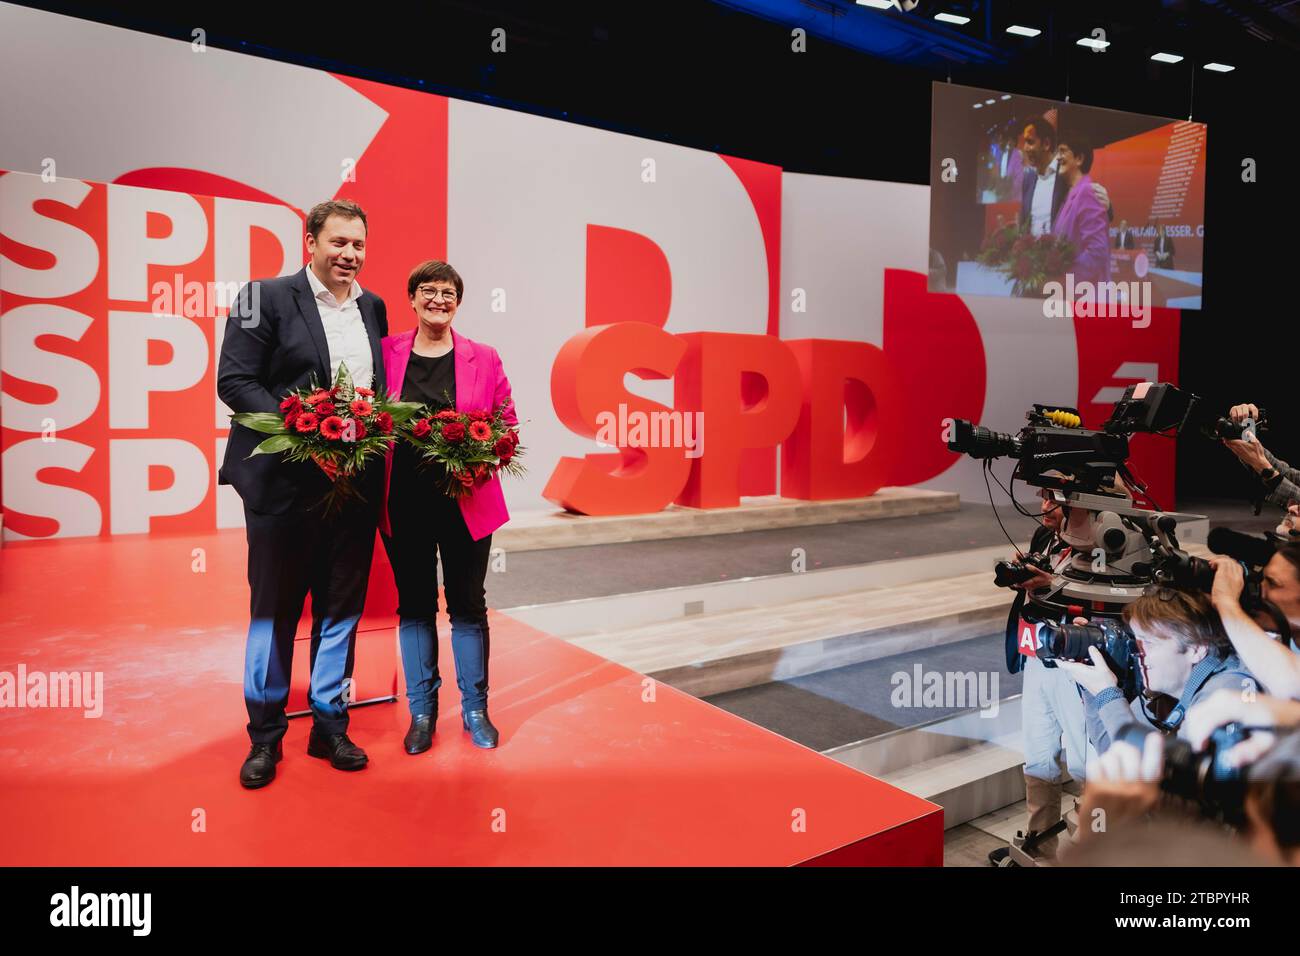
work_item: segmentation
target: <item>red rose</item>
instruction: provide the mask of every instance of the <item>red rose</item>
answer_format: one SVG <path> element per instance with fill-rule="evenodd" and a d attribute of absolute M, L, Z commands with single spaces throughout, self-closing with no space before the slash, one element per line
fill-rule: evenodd
<path fill-rule="evenodd" d="M 507 459 L 513 455 L 515 446 L 509 440 L 506 435 L 494 442 L 493 451 L 499 458 Z"/>
<path fill-rule="evenodd" d="M 372 389 L 361 387 L 355 388 L 356 394 L 366 397 L 373 397 L 375 394 Z"/>
<path fill-rule="evenodd" d="M 417 421 L 412 429 L 413 436 L 417 438 L 423 438 L 429 435 L 432 429 L 429 419 L 425 418 Z"/>
<path fill-rule="evenodd" d="M 458 421 L 461 414 L 453 409 L 443 409 L 434 415 L 434 419 L 441 421 Z"/>
<path fill-rule="evenodd" d="M 357 399 L 350 403 L 349 407 L 353 414 L 359 419 L 370 415 L 373 409 L 371 403 L 362 399 Z"/>
<path fill-rule="evenodd" d="M 345 422 L 350 422 L 353 426 L 352 441 L 359 441 L 365 437 L 367 433 L 366 427 L 361 419 L 346 419 Z"/>
<path fill-rule="evenodd" d="M 287 413 L 296 413 L 302 411 L 302 401 L 295 395 L 290 395 L 283 400 L 279 406 L 279 411 Z"/>
<path fill-rule="evenodd" d="M 393 421 L 390 413 L 384 412 L 380 412 L 376 417 L 376 423 L 380 431 L 384 434 L 390 434 L 393 429 Z"/>
<path fill-rule="evenodd" d="M 327 416 L 335 414 L 336 410 L 334 402 L 326 400 L 322 400 L 314 407 L 318 415 Z"/>
<path fill-rule="evenodd" d="M 469 428 L 469 434 L 471 438 L 477 441 L 485 441 L 490 439 L 492 435 L 491 427 L 484 421 L 471 421 Z"/>
<path fill-rule="evenodd" d="M 309 433 L 316 430 L 318 422 L 318 416 L 310 412 L 304 412 L 296 416 L 294 426 L 299 433 Z"/>
<path fill-rule="evenodd" d="M 337 416 L 331 415 L 321 420 L 319 427 L 321 434 L 328 439 L 338 439 L 342 433 L 343 419 Z"/>
<path fill-rule="evenodd" d="M 464 439 L 466 433 L 465 426 L 461 423 L 457 421 L 452 421 L 442 426 L 441 432 L 444 439 L 451 442 L 458 442 Z"/>
<path fill-rule="evenodd" d="M 314 405 L 321 401 L 322 401 L 329 397 L 329 393 L 324 390 L 318 389 L 304 399 L 304 402 L 309 405 Z"/>

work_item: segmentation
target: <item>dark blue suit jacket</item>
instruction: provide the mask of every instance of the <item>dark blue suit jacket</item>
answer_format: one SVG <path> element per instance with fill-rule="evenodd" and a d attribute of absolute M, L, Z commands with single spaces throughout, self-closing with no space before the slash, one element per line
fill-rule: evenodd
<path fill-rule="evenodd" d="M 288 392 L 309 386 L 314 374 L 316 383 L 328 387 L 333 379 L 323 324 L 304 269 L 292 275 L 252 282 L 242 287 L 227 322 L 217 373 L 218 396 L 235 412 L 279 412 L 279 404 Z M 219 483 L 232 485 L 251 510 L 275 515 L 320 499 L 329 490 L 329 481 L 315 463 L 286 463 L 280 454 L 248 456 L 266 435 L 232 423 L 222 467 L 218 473 Z M 365 290 L 357 300 L 371 346 L 376 393 L 386 389 L 381 340 L 389 333 L 385 305 L 380 297 Z M 363 477 L 372 478 L 384 469 L 367 468 Z M 257 286 L 256 309 L 252 289 Z"/>

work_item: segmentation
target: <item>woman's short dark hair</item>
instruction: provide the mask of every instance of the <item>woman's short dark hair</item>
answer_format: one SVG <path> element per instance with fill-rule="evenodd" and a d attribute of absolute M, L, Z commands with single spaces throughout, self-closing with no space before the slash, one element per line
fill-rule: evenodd
<path fill-rule="evenodd" d="M 463 297 L 463 280 L 454 268 L 446 262 L 441 260 L 428 260 L 419 264 L 413 269 L 408 278 L 408 298 L 413 298 L 418 287 L 427 282 L 439 281 L 452 283 L 456 290 L 458 303 Z"/>
<path fill-rule="evenodd" d="M 1069 149 L 1076 156 L 1080 158 L 1082 171 L 1085 175 L 1090 172 L 1094 159 L 1094 150 L 1090 138 L 1085 134 L 1079 131 L 1066 131 L 1061 134 L 1058 141 L 1058 146 L 1063 146 Z"/>

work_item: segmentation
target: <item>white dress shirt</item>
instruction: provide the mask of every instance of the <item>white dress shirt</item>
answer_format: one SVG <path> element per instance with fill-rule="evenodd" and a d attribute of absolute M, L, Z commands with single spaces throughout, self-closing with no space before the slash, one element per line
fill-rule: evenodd
<path fill-rule="evenodd" d="M 357 301 L 362 293 L 359 283 L 353 280 L 346 300 L 340 305 L 308 264 L 305 269 L 320 315 L 328 345 L 331 381 L 323 384 L 327 389 L 337 376 L 340 364 L 345 362 L 355 386 L 373 387 L 374 374 L 373 361 L 369 338 Z"/>
<path fill-rule="evenodd" d="M 1032 235 L 1039 236 L 1049 233 L 1051 229 L 1052 203 L 1057 173 L 1057 161 L 1054 157 L 1045 173 L 1039 174 L 1035 167 L 1033 171 L 1036 178 L 1032 195 L 1030 215 L 1030 230 Z"/>

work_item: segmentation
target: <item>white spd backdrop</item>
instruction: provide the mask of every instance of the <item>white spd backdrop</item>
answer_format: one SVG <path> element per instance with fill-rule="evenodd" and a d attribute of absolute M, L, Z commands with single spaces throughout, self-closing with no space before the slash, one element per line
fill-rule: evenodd
<path fill-rule="evenodd" d="M 698 150 L 373 83 L 0 3 L 0 171 L 0 248 L 0 423 L 7 538 L 240 526 L 239 500 L 215 479 L 228 420 L 214 387 L 222 321 L 215 315 L 155 316 L 149 301 L 154 282 L 175 274 L 220 284 L 302 267 L 301 211 L 328 197 L 355 198 L 371 213 L 370 249 L 359 282 L 386 297 L 392 332 L 414 326 L 403 278 L 421 259 L 446 257 L 468 285 L 457 329 L 500 350 L 525 427 L 528 476 L 504 482 L 512 512 L 552 508 L 540 494 L 558 459 L 601 450 L 563 427 L 550 401 L 551 364 L 563 344 L 587 325 L 591 283 L 617 288 L 618 274 L 594 276 L 593 228 L 633 233 L 666 267 L 667 332 L 706 330 L 874 342 L 907 373 L 909 454 L 932 461 L 945 411 L 1013 431 L 1035 400 L 1086 407 L 1099 392 L 1147 376 L 1176 382 L 1177 314 L 1137 333 L 1115 328 L 1095 333 L 1074 320 L 1048 319 L 1032 301 L 917 295 L 908 280 L 926 281 L 929 189 L 921 186 L 795 174 Z M 944 458 L 928 472 L 918 465 L 905 480 L 983 500 L 985 487 L 975 462 Z M 646 381 L 627 375 L 628 390 L 671 405 L 672 381 Z M 60 424 L 59 441 L 40 441 L 47 417 Z M 37 273 L 47 270 L 53 280 L 45 293 Z"/>

